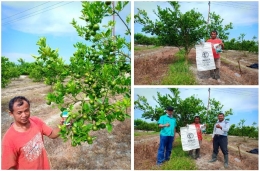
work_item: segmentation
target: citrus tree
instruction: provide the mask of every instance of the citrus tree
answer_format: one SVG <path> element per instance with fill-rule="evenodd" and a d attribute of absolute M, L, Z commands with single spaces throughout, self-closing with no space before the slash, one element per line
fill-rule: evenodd
<path fill-rule="evenodd" d="M 164 9 L 159 6 L 153 11 L 158 18 L 154 20 L 150 18 L 148 13 L 144 10 L 138 8 L 138 12 L 135 16 L 135 23 L 143 25 L 142 31 L 146 33 L 150 33 L 152 35 L 157 35 L 160 41 L 164 45 L 175 46 L 180 49 L 184 49 L 185 53 L 186 61 L 188 60 L 188 55 L 193 46 L 204 39 L 208 38 L 211 30 L 217 30 L 221 39 L 227 40 L 228 33 L 227 30 L 232 29 L 232 23 L 225 25 L 222 24 L 223 20 L 220 16 L 214 13 L 210 13 L 210 24 L 207 24 L 202 14 L 193 9 L 184 13 L 180 12 L 180 4 L 176 1 L 168 2 L 170 6 Z"/>
<path fill-rule="evenodd" d="M 60 126 L 60 134 L 64 141 L 71 139 L 71 146 L 79 145 L 83 142 L 88 142 L 88 144 L 92 144 L 95 138 L 91 132 L 106 128 L 108 132 L 112 132 L 112 124 L 114 120 L 123 121 L 129 117 L 127 110 L 130 106 L 130 91 L 131 79 L 130 75 L 131 69 L 130 65 L 131 61 L 130 52 L 131 43 L 126 38 L 131 35 L 129 27 L 130 21 L 130 14 L 124 20 L 119 14 L 129 2 L 117 1 L 114 9 L 109 1 L 103 2 L 99 1 L 95 2 L 91 2 L 83 1 L 82 6 L 81 15 L 80 19 L 85 21 L 84 26 L 80 26 L 74 18 L 72 24 L 78 33 L 85 41 L 74 44 L 76 50 L 70 59 L 70 63 L 67 71 L 63 71 L 59 70 L 59 74 L 65 76 L 65 81 L 61 80 L 57 80 L 53 85 L 53 92 L 49 93 L 46 98 L 48 105 L 56 104 L 60 111 L 69 113 L 67 120 L 70 124 Z M 116 15 L 124 25 L 126 30 L 124 36 L 116 35 L 112 35 L 112 31 L 115 26 L 116 22 L 110 19 L 106 24 L 101 24 L 103 19 L 109 19 L 106 17 Z M 44 61 L 45 55 L 45 50 L 49 53 L 56 55 L 56 52 L 46 47 L 45 39 L 41 38 L 38 43 L 41 54 L 39 62 L 43 60 L 44 64 L 51 60 L 52 56 L 48 55 Z M 51 72 L 53 67 L 57 67 L 57 60 L 55 64 L 51 62 L 51 67 L 46 69 Z"/>
<path fill-rule="evenodd" d="M 177 131 L 178 133 L 181 127 L 185 126 L 194 122 L 194 117 L 199 115 L 201 119 L 200 121 L 207 124 L 207 133 L 212 133 L 214 125 L 216 122 L 218 113 L 222 111 L 223 105 L 219 102 L 214 99 L 210 99 L 210 108 L 209 112 L 203 103 L 202 100 L 194 96 L 194 95 L 184 99 L 180 99 L 180 91 L 176 88 L 172 88 L 168 90 L 170 90 L 170 94 L 163 95 L 157 92 L 157 97 L 153 97 L 157 104 L 152 106 L 149 103 L 146 97 L 137 95 L 138 99 L 134 103 L 134 107 L 139 110 L 143 112 L 142 116 L 143 118 L 158 121 L 160 117 L 166 113 L 165 110 L 168 106 L 173 106 L 174 110 L 173 116 L 177 119 Z M 228 109 L 230 110 L 225 111 L 225 120 L 227 116 L 232 115 L 232 109 Z"/>
<path fill-rule="evenodd" d="M 49 85 L 53 85 L 54 84 L 58 81 L 63 81 L 68 74 L 68 70 L 65 66 L 64 60 L 60 57 L 59 58 L 58 50 L 53 50 L 47 45 L 45 36 L 43 37 L 38 40 L 37 44 L 39 47 L 39 51 L 38 49 L 39 56 L 33 56 L 35 60 L 34 64 L 34 68 L 30 73 L 30 78 L 31 78 L 35 81 L 40 81 L 44 80 L 45 84 Z"/>
<path fill-rule="evenodd" d="M 18 78 L 21 74 L 21 73 L 17 65 L 14 63 L 10 61 L 9 60 L 7 57 L 2 56 L 1 59 L 1 87 L 3 88 L 7 86 L 10 82 L 12 78 Z"/>

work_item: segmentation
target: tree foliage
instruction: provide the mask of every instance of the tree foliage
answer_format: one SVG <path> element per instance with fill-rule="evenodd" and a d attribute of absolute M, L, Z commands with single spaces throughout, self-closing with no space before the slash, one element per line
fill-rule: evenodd
<path fill-rule="evenodd" d="M 21 73 L 17 65 L 13 62 L 9 61 L 9 59 L 7 57 L 3 56 L 1 58 L 1 87 L 3 88 L 7 86 L 10 82 L 12 78 L 20 78 L 18 77 L 22 74 Z"/>
<path fill-rule="evenodd" d="M 134 126 L 136 130 L 143 130 L 148 132 L 149 131 L 154 131 L 159 132 L 160 130 L 160 128 L 159 128 L 157 123 L 155 122 L 153 122 L 149 123 L 141 119 L 137 119 L 135 120 L 134 121 Z"/>
<path fill-rule="evenodd" d="M 115 25 L 115 21 L 110 20 L 106 25 L 99 26 L 105 16 L 117 15 L 126 27 L 125 36 L 132 34 L 128 26 L 130 23 L 130 14 L 124 21 L 119 14 L 129 2 L 118 1 L 113 9 L 111 3 L 99 1 L 93 2 L 84 1 L 82 4 L 82 15 L 80 19 L 86 21 L 86 26 L 80 26 L 74 18 L 71 23 L 78 33 L 78 35 L 84 38 L 89 45 L 84 42 L 77 42 L 74 46 L 76 50 L 70 59 L 70 63 L 67 70 L 65 69 L 61 70 L 57 65 L 62 66 L 63 63 L 58 56 L 57 51 L 50 49 L 46 44 L 45 39 L 42 38 L 38 41 L 40 57 L 37 58 L 40 66 L 41 64 L 45 69 L 47 64 L 48 72 L 60 72 L 55 75 L 65 76 L 53 81 L 53 92 L 48 94 L 46 98 L 47 104 L 56 103 L 61 112 L 67 111 L 69 114 L 67 120 L 72 125 L 62 125 L 60 133 L 65 142 L 70 139 L 73 147 L 87 141 L 91 145 L 95 137 L 90 132 L 106 128 L 108 132 L 112 132 L 112 122 L 116 120 L 122 121 L 130 117 L 127 113 L 130 103 L 130 90 L 131 80 L 130 73 L 131 69 L 130 64 L 130 48 L 131 42 L 126 41 L 126 37 L 122 37 L 119 35 L 112 36 L 112 30 Z M 119 95 L 123 97 L 118 100 L 114 98 Z M 51 55 L 46 55 L 45 49 Z M 57 70 L 51 71 L 54 66 Z"/>
<path fill-rule="evenodd" d="M 37 44 L 39 47 L 39 51 L 38 49 L 39 56 L 33 56 L 35 59 L 34 67 L 32 72 L 30 74 L 30 78 L 34 79 L 36 81 L 40 81 L 44 80 L 44 82 L 48 85 L 52 85 L 59 81 L 63 81 L 68 74 L 68 72 L 67 74 L 68 69 L 65 65 L 64 61 L 60 56 L 59 58 L 58 50 L 52 50 L 47 44 L 46 39 L 47 38 L 43 37 L 38 40 Z"/>
<path fill-rule="evenodd" d="M 19 71 L 20 69 L 21 75 L 29 75 L 30 74 L 33 67 L 31 67 L 35 64 L 34 63 L 26 62 L 24 59 L 20 58 L 18 60 L 19 63 L 18 66 Z"/>
<path fill-rule="evenodd" d="M 243 118 L 237 125 L 233 124 L 231 125 L 228 133 L 230 134 L 228 135 L 241 136 L 245 136 L 245 137 L 258 139 L 258 127 L 257 127 L 255 122 L 251 125 L 253 126 L 245 126 L 243 125 L 245 121 Z"/>
<path fill-rule="evenodd" d="M 147 45 L 160 45 L 159 39 L 156 37 L 149 37 L 140 33 L 136 33 L 135 35 L 134 33 L 134 43 L 136 44 L 145 45 L 149 46 Z"/>
<path fill-rule="evenodd" d="M 177 131 L 179 131 L 181 127 L 185 126 L 194 122 L 194 117 L 199 115 L 201 119 L 201 123 L 207 123 L 207 133 L 212 133 L 214 125 L 216 122 L 218 113 L 222 111 L 223 105 L 219 102 L 214 99 L 210 99 L 210 108 L 207 112 L 207 109 L 203 103 L 201 99 L 198 98 L 194 95 L 184 99 L 180 99 L 180 91 L 176 88 L 172 88 L 168 90 L 170 90 L 170 94 L 163 95 L 157 91 L 157 97 L 152 98 L 158 103 L 154 106 L 151 106 L 148 101 L 146 97 L 137 95 L 138 99 L 134 103 L 135 110 L 136 109 L 143 111 L 142 118 L 158 121 L 160 117 L 165 114 L 165 110 L 167 106 L 171 106 L 175 109 L 173 115 L 177 121 Z M 226 120 L 228 120 L 227 116 L 232 115 L 232 108 L 224 112 L 225 114 Z"/>
<path fill-rule="evenodd" d="M 155 20 L 156 21 L 151 20 L 149 16 L 145 10 L 139 9 L 137 14 L 135 16 L 135 22 L 143 25 L 142 32 L 149 33 L 157 35 L 160 40 L 166 45 L 175 46 L 179 48 L 184 48 L 186 56 L 186 60 L 191 49 L 194 45 L 202 40 L 202 39 L 206 39 L 209 35 L 211 30 L 217 30 L 221 39 L 226 40 L 229 33 L 228 34 L 227 30 L 232 29 L 232 23 L 226 25 L 222 25 L 223 19 L 218 15 L 214 13 L 210 13 L 210 22 L 208 25 L 203 16 L 200 12 L 198 12 L 193 9 L 184 13 L 181 12 L 179 3 L 175 1 L 169 1 L 170 7 L 163 9 L 158 5 L 156 11 L 154 10 L 155 15 L 159 18 Z"/>
<path fill-rule="evenodd" d="M 255 36 L 251 39 L 253 40 L 244 40 L 244 38 L 242 39 L 243 34 L 240 34 L 242 35 L 238 37 L 238 39 L 233 38 L 230 40 L 224 42 L 225 44 L 225 49 L 232 50 L 236 50 L 247 51 L 255 53 L 258 53 L 258 41 L 257 41 Z"/>

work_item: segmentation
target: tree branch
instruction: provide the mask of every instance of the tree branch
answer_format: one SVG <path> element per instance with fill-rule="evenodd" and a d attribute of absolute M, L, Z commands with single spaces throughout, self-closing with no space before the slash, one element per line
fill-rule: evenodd
<path fill-rule="evenodd" d="M 117 15 L 126 27 L 127 28 L 130 35 L 131 35 L 131 32 L 129 28 L 125 22 L 121 17 L 118 12 L 117 13 L 114 9 L 114 13 L 118 14 Z"/>

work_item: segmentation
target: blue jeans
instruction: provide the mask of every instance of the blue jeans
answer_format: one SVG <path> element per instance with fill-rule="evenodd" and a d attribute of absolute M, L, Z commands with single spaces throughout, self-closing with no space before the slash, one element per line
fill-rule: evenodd
<path fill-rule="evenodd" d="M 160 143 L 157 156 L 157 163 L 158 165 L 163 163 L 165 161 L 169 160 L 170 158 L 172 148 L 173 140 L 174 140 L 174 136 L 164 136 L 160 135 Z"/>

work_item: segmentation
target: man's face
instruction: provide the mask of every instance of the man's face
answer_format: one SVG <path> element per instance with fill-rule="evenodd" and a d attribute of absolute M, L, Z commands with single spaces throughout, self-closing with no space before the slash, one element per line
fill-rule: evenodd
<path fill-rule="evenodd" d="M 166 111 L 168 115 L 172 115 L 173 113 L 173 111 L 166 110 Z"/>
<path fill-rule="evenodd" d="M 222 115 L 218 115 L 218 119 L 220 122 L 224 120 L 224 116 Z"/>
<path fill-rule="evenodd" d="M 211 32 L 211 38 L 214 39 L 218 36 L 217 35 L 215 32 Z"/>
<path fill-rule="evenodd" d="M 13 112 L 9 112 L 10 115 L 14 117 L 15 122 L 21 125 L 25 125 L 29 122 L 30 114 L 30 109 L 29 104 L 25 101 L 24 100 L 22 105 L 18 105 L 22 102 L 15 102 L 13 106 Z"/>
<path fill-rule="evenodd" d="M 195 118 L 195 123 L 198 124 L 200 120 L 199 118 Z"/>

